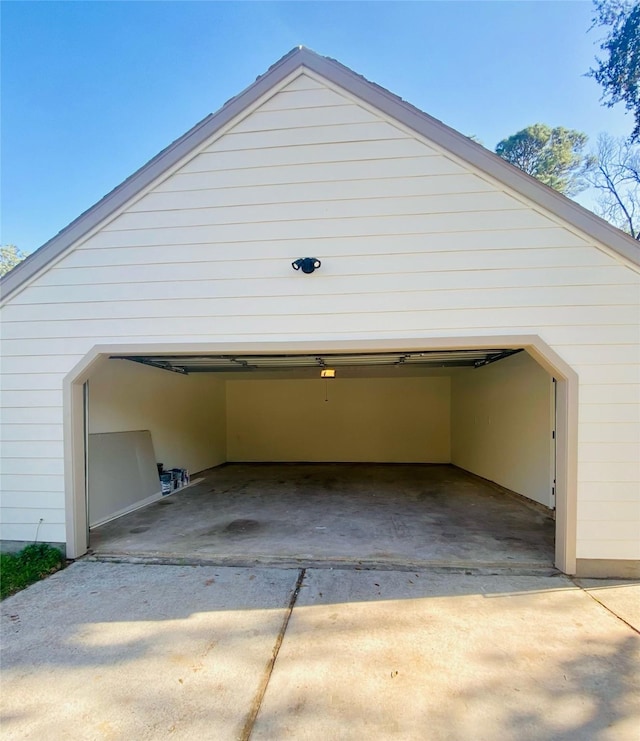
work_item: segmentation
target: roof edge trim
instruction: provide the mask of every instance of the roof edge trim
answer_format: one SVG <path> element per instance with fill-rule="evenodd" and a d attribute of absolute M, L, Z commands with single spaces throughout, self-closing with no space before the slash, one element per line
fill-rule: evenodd
<path fill-rule="evenodd" d="M 636 266 L 640 266 L 640 242 L 571 199 L 539 181 L 503 159 L 493 152 L 375 83 L 369 81 L 335 60 L 314 54 L 314 64 L 307 65 L 313 70 L 428 139 L 489 175 L 608 247 Z"/>
<path fill-rule="evenodd" d="M 0 300 L 4 302 L 28 281 L 76 242 L 82 238 L 183 158 L 200 145 L 294 71 L 302 65 L 297 56 L 303 50 L 296 47 L 274 64 L 250 86 L 226 102 L 216 113 L 208 115 L 183 135 L 169 145 L 79 216 L 0 279 Z"/>

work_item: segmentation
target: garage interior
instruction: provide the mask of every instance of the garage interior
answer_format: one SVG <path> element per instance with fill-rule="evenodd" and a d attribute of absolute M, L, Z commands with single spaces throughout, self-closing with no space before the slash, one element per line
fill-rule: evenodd
<path fill-rule="evenodd" d="M 553 378 L 525 350 L 499 349 L 393 353 L 230 356 L 143 355 L 108 358 L 91 376 L 87 384 L 88 500 L 91 551 L 98 557 L 132 556 L 239 564 L 248 563 L 354 565 L 366 568 L 552 568 L 554 558 L 555 395 Z M 189 470 L 191 485 L 163 497 L 155 463 Z"/>

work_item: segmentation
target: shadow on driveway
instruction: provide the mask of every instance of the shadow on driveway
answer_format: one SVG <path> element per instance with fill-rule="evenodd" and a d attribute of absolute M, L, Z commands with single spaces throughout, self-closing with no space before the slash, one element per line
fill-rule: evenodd
<path fill-rule="evenodd" d="M 564 576 L 503 576 L 321 569 L 305 572 L 292 612 L 290 606 L 300 571 L 291 569 L 115 564 L 82 561 L 2 602 L 2 729 L 6 739 L 286 739 L 492 739 L 572 739 L 636 739 L 640 716 L 637 697 L 638 634 Z"/>

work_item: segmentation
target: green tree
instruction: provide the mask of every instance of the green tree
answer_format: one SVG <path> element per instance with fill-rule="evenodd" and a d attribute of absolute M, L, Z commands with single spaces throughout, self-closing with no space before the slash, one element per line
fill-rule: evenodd
<path fill-rule="evenodd" d="M 587 135 L 581 132 L 560 127 L 553 128 L 543 124 L 534 124 L 499 142 L 495 150 L 498 155 L 547 185 L 566 195 L 573 195 L 586 187 L 583 176 L 588 160 L 583 151 L 587 141 Z"/>
<path fill-rule="evenodd" d="M 622 101 L 629 112 L 634 116 L 634 127 L 630 137 L 632 142 L 640 142 L 640 2 L 632 2 L 628 0 L 594 0 L 595 14 L 591 28 L 600 27 L 607 29 L 607 34 L 600 44 L 600 48 L 605 54 L 603 59 L 596 57 L 597 67 L 588 72 L 604 88 L 603 99 L 608 108 Z"/>
<path fill-rule="evenodd" d="M 26 255 L 14 245 L 10 244 L 0 246 L 0 276 L 4 275 L 14 268 L 18 264 L 25 259 Z"/>
<path fill-rule="evenodd" d="M 598 203 L 595 210 L 600 216 L 624 231 L 640 242 L 640 147 L 623 138 L 615 138 L 607 134 L 601 134 L 598 139 L 597 148 L 594 153 L 592 165 L 587 174 L 588 183 L 598 191 Z"/>

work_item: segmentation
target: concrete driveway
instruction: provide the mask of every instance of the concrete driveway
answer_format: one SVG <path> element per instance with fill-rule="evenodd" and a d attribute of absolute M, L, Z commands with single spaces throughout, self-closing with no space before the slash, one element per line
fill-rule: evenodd
<path fill-rule="evenodd" d="M 584 582 L 584 588 L 561 576 L 489 576 L 448 573 L 315 569 L 305 570 L 126 564 L 81 561 L 2 603 L 2 739 L 196 739 L 322 739 L 424 739 L 428 741 L 564 740 L 637 741 L 640 718 L 638 683 L 640 583 Z"/>

